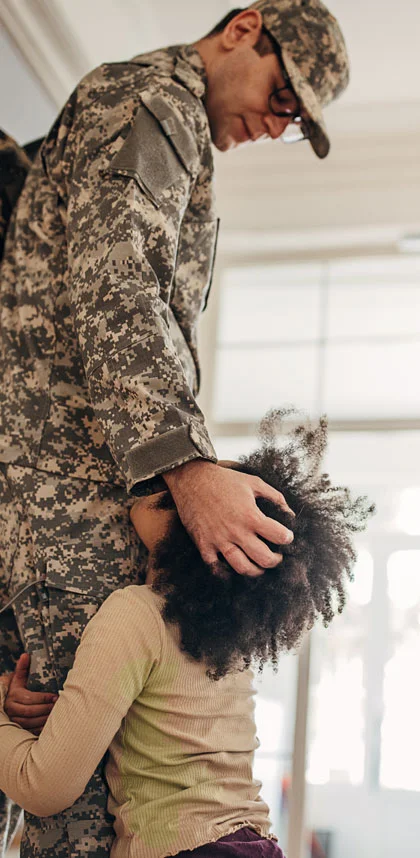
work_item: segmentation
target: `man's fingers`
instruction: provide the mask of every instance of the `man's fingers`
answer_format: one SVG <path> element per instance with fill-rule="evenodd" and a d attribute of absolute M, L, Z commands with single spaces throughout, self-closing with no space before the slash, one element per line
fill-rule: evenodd
<path fill-rule="evenodd" d="M 275 520 L 265 515 L 261 514 L 256 530 L 259 535 L 271 542 L 277 545 L 286 545 L 292 543 L 294 538 L 293 532 Z"/>
<path fill-rule="evenodd" d="M 230 565 L 238 574 L 245 575 L 252 577 L 258 577 L 264 574 L 264 570 L 251 561 L 238 545 L 229 545 L 225 549 L 221 548 L 221 552 Z"/>
<path fill-rule="evenodd" d="M 218 548 L 214 546 L 210 549 L 201 551 L 205 563 L 212 568 L 213 574 L 218 574 L 218 567 L 220 567 L 220 558 L 224 558 L 238 574 L 258 577 L 263 574 L 265 569 L 273 568 L 283 561 L 282 555 L 273 552 L 256 536 L 252 535 L 240 545 L 232 544 Z M 278 526 L 285 543 L 284 532 L 293 536 L 292 534 L 276 522 L 263 516 L 261 517 Z M 276 539 L 268 539 L 277 544 L 278 531 L 275 532 Z"/>
<path fill-rule="evenodd" d="M 282 555 L 271 551 L 267 545 L 255 536 L 248 539 L 242 543 L 241 547 L 248 558 L 258 567 L 264 569 L 268 569 L 273 568 L 283 561 Z"/>
<path fill-rule="evenodd" d="M 11 688 L 15 689 L 20 688 L 26 688 L 29 673 L 30 663 L 30 657 L 28 653 L 23 653 L 19 658 L 17 663 L 15 669 L 11 684 Z"/>
<path fill-rule="evenodd" d="M 224 557 L 231 567 L 239 574 L 257 577 L 263 574 L 264 570 L 250 560 L 244 552 L 239 546 L 230 544 L 225 547 L 220 547 L 218 550 L 215 545 L 210 549 L 202 550 L 202 557 L 205 563 L 211 567 L 212 571 L 216 576 L 220 574 L 220 556 Z"/>
<path fill-rule="evenodd" d="M 48 717 L 54 706 L 54 703 L 43 705 L 23 705 L 15 701 L 11 701 L 5 708 L 8 717 L 15 720 L 19 718 L 27 718 Z"/>
<path fill-rule="evenodd" d="M 263 497 L 270 500 L 292 516 L 296 517 L 294 511 L 290 508 L 285 499 L 283 494 L 279 492 L 259 478 L 257 477 L 255 480 L 254 492 L 256 497 Z"/>

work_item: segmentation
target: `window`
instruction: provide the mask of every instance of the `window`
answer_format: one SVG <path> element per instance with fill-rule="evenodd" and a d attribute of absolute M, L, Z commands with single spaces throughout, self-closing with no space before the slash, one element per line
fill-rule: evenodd
<path fill-rule="evenodd" d="M 420 536 L 420 487 L 410 487 L 405 489 L 401 492 L 396 519 L 396 525 L 401 531 L 409 535 L 416 536 Z"/>
<path fill-rule="evenodd" d="M 390 255 L 263 267 L 236 267 L 224 272 L 221 293 L 212 415 L 218 455 L 231 459 L 256 448 L 255 426 L 268 409 L 292 404 L 316 417 L 325 411 L 332 425 L 325 466 L 335 482 L 351 486 L 356 494 L 367 494 L 377 505 L 377 513 L 366 535 L 360 536 L 358 561 L 345 612 L 326 631 L 320 626 L 313 630 L 307 746 L 307 828 L 329 834 L 335 854 L 391 855 L 401 849 L 401 827 L 412 834 L 404 842 L 404 852 L 413 856 L 420 836 L 417 797 L 420 787 L 420 753 L 418 739 L 420 700 L 415 679 L 420 661 L 420 388 L 418 373 L 420 353 L 420 255 L 407 258 Z M 263 795 L 271 805 L 273 822 L 283 845 L 287 842 L 288 804 L 292 758 L 297 659 L 288 655 L 291 682 L 285 683 L 281 674 L 261 687 L 256 714 L 261 745 L 256 755 L 256 775 L 263 781 Z M 356 425 L 368 421 L 382 424 L 376 427 Z"/>
<path fill-rule="evenodd" d="M 420 550 L 405 550 L 395 552 L 389 557 L 387 573 L 390 620 L 390 653 L 385 667 L 384 680 L 384 713 L 381 735 L 381 757 L 380 784 L 387 788 L 420 791 L 420 745 L 418 740 L 420 719 L 420 696 L 415 678 L 419 674 L 420 654 Z"/>
<path fill-rule="evenodd" d="M 361 784 L 364 776 L 365 742 L 365 698 L 366 692 L 365 653 L 373 579 L 373 558 L 365 548 L 359 554 L 353 583 L 348 585 L 348 604 L 342 616 L 335 619 L 328 629 L 317 628 L 313 635 L 313 665 L 311 673 L 309 744 L 307 779 L 310 784 L 344 783 Z"/>
<path fill-rule="evenodd" d="M 420 314 L 420 257 L 384 256 L 309 263 L 227 269 L 224 273 L 218 334 L 213 419 L 218 423 L 256 421 L 270 408 L 292 403 L 314 415 L 326 411 L 331 419 L 343 421 L 401 419 L 419 418 L 420 414 L 420 387 L 417 368 L 420 363 L 420 333 L 418 325 Z"/>

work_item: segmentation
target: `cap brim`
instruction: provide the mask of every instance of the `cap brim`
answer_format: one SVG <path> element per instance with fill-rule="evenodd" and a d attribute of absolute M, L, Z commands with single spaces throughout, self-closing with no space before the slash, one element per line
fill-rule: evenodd
<path fill-rule="evenodd" d="M 288 51 L 287 46 L 283 43 L 281 47 L 282 58 L 294 89 L 309 118 L 309 140 L 316 155 L 321 159 L 326 157 L 330 150 L 330 142 L 323 116 L 321 104 L 314 91 L 301 72 Z"/>

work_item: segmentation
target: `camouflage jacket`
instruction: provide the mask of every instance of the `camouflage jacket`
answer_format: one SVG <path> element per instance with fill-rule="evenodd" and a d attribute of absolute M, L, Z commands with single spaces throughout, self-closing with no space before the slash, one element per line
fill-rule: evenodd
<path fill-rule="evenodd" d="M 126 62 L 103 65 L 84 78 L 73 93 L 44 142 L 27 179 L 9 227 L 1 273 L 1 317 L 0 460 L 84 479 L 115 482 L 138 495 L 162 487 L 161 473 L 199 456 L 215 461 L 215 453 L 195 399 L 199 386 L 196 325 L 210 289 L 218 225 L 214 209 L 211 137 L 203 101 L 206 83 L 204 66 L 196 50 L 186 45 L 161 50 Z"/>

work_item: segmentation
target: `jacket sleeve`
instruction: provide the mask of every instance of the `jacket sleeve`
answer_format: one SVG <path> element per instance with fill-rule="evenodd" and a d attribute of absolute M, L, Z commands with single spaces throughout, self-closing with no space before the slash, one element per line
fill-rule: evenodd
<path fill-rule="evenodd" d="M 140 602 L 131 592 L 137 588 L 129 587 L 112 593 L 86 627 L 76 654 L 74 665 L 69 672 L 66 682 L 39 738 L 9 721 L 4 711 L 5 688 L 0 682 L 0 788 L 24 809 L 37 816 L 49 816 L 60 812 L 71 805 L 83 792 L 90 778 L 112 741 L 134 699 L 139 696 L 153 667 L 160 660 L 161 644 L 159 621 L 148 604 Z"/>
<path fill-rule="evenodd" d="M 182 222 L 199 164 L 199 157 L 193 131 L 184 128 L 178 146 L 174 149 L 174 121 L 181 128 L 182 120 L 174 104 L 159 97 L 159 120 L 144 106 L 139 107 L 128 128 L 121 124 L 121 104 L 115 121 L 115 110 L 96 104 L 96 123 L 94 109 L 83 113 L 89 116 L 89 126 L 80 121 L 74 160 L 68 182 L 67 224 L 70 298 L 74 320 L 88 381 L 92 405 L 111 451 L 126 480 L 127 489 L 137 495 L 163 488 L 153 478 L 199 456 L 216 462 L 216 456 L 170 329 L 170 303 Z M 165 129 L 171 128 L 171 137 L 166 136 Z"/>

